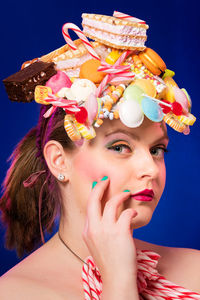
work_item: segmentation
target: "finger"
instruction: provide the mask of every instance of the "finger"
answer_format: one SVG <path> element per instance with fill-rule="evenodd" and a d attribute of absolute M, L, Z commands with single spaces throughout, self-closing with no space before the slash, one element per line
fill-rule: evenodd
<path fill-rule="evenodd" d="M 103 217 L 108 223 L 112 223 L 117 221 L 117 210 L 120 205 L 129 198 L 131 193 L 129 192 L 121 192 L 120 194 L 116 195 L 110 199 L 110 200 L 106 202 L 104 209 Z"/>
<path fill-rule="evenodd" d="M 129 208 L 123 211 L 118 219 L 117 223 L 118 223 L 122 231 L 128 232 L 126 231 L 129 230 L 130 230 L 130 226 L 132 219 L 134 219 L 137 215 L 138 214 L 136 210 L 132 208 Z"/>
<path fill-rule="evenodd" d="M 92 225 L 93 226 L 97 225 L 101 219 L 102 215 L 101 216 L 102 206 L 101 200 L 103 199 L 103 196 L 109 184 L 109 179 L 106 180 L 98 182 L 91 192 L 88 201 L 87 208 L 88 226 Z"/>

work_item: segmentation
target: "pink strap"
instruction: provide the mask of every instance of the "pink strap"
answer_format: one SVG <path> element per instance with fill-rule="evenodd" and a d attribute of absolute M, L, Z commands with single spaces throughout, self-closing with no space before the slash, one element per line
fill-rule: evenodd
<path fill-rule="evenodd" d="M 42 171 L 35 172 L 30 175 L 27 179 L 23 181 L 23 184 L 25 188 L 30 187 L 32 187 L 38 179 L 40 175 L 46 172 L 46 170 L 42 170 Z"/>
<path fill-rule="evenodd" d="M 46 170 L 42 170 L 31 174 L 27 179 L 23 181 L 23 184 L 25 188 L 30 187 L 32 187 L 37 181 L 40 175 L 46 173 Z M 39 198 L 38 207 L 39 205 L 39 222 L 41 238 L 43 244 L 45 243 L 43 231 L 41 221 L 41 214 L 42 200 L 42 196 L 44 187 L 47 182 L 47 179 L 46 179 L 43 184 L 40 191 Z"/>
<path fill-rule="evenodd" d="M 167 280 L 162 276 L 158 272 L 156 268 L 160 257 L 160 255 L 152 251 L 148 250 L 137 250 L 138 274 L 137 282 L 138 280 L 138 289 L 141 300 L 146 299 L 168 300 L 171 299 L 196 299 L 200 300 L 200 294 L 190 291 Z M 85 259 L 86 264 L 84 263 L 82 271 L 83 288 L 84 290 L 85 300 L 101 300 L 100 296 L 102 292 L 102 283 L 100 274 L 98 268 L 95 264 L 93 258 L 90 256 Z"/>

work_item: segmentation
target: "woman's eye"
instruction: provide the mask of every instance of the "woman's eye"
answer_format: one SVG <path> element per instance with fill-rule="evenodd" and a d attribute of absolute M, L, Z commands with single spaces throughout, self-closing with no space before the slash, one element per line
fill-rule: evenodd
<path fill-rule="evenodd" d="M 130 153 L 132 152 L 130 147 L 126 144 L 115 144 L 111 146 L 108 146 L 109 151 L 110 150 L 114 150 L 116 152 L 124 154 Z"/>
<path fill-rule="evenodd" d="M 164 154 L 168 152 L 168 149 L 164 147 L 155 147 L 151 149 L 151 154 L 154 156 L 162 158 L 164 157 Z"/>

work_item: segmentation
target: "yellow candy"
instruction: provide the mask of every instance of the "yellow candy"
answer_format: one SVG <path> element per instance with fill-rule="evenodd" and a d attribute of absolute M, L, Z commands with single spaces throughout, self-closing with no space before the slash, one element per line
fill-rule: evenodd
<path fill-rule="evenodd" d="M 74 123 L 76 126 L 82 137 L 86 138 L 87 139 L 91 139 L 95 137 L 96 135 L 96 133 L 93 127 L 94 126 L 87 126 L 76 121 L 78 120 L 74 119 Z"/>
<path fill-rule="evenodd" d="M 164 81 L 167 86 L 173 86 L 178 87 L 177 83 L 175 81 L 172 77 L 168 76 L 164 78 Z"/>
<path fill-rule="evenodd" d="M 113 113 L 115 119 L 119 119 L 119 114 L 118 110 L 115 110 Z"/>
<path fill-rule="evenodd" d="M 167 87 L 166 90 L 166 94 L 165 96 L 167 101 L 171 102 L 171 103 L 175 102 L 174 89 L 172 88 L 177 87 L 178 87 L 177 83 L 173 80 L 175 79 L 171 79 L 173 78 L 168 76 L 164 78 L 164 81 Z"/>
<path fill-rule="evenodd" d="M 76 141 L 81 139 L 81 135 L 78 129 L 78 128 L 75 123 L 76 120 L 75 119 L 72 115 L 66 115 L 64 121 L 64 127 L 69 137 L 72 141 Z"/>
<path fill-rule="evenodd" d="M 103 119 L 100 119 L 100 118 L 96 121 L 95 125 L 96 127 L 100 127 L 103 123 Z"/>
<path fill-rule="evenodd" d="M 102 100 L 99 98 L 97 98 L 98 108 L 97 113 L 94 119 L 95 120 L 97 120 L 99 117 L 102 107 Z"/>
<path fill-rule="evenodd" d="M 193 125 L 196 120 L 196 117 L 190 113 L 188 113 L 188 116 L 182 115 L 176 117 L 180 120 L 178 121 L 180 121 L 186 125 Z"/>
<path fill-rule="evenodd" d="M 171 113 L 166 113 L 168 114 L 164 115 L 163 120 L 171 127 L 175 130 L 179 132 L 183 132 L 185 130 L 186 126 L 186 125 L 181 122 L 175 114 Z"/>
<path fill-rule="evenodd" d="M 52 91 L 50 87 L 48 87 L 39 85 L 37 86 L 36 86 L 34 95 L 35 97 L 35 101 L 38 103 L 48 105 L 50 104 L 43 99 L 48 98 L 48 93 L 52 93 Z"/>
<path fill-rule="evenodd" d="M 152 97 L 156 97 L 156 87 L 154 85 L 152 80 L 144 79 L 137 79 L 131 83 L 131 85 L 135 85 L 142 89 L 144 92 L 146 94 Z"/>
<path fill-rule="evenodd" d="M 74 83 L 77 78 L 78 77 L 70 77 L 71 82 Z"/>
<path fill-rule="evenodd" d="M 175 74 L 175 72 L 171 70 L 167 69 L 166 69 L 163 76 L 162 77 L 163 81 L 166 77 L 173 77 Z"/>
<path fill-rule="evenodd" d="M 175 102 L 175 98 L 174 93 L 173 86 L 167 86 L 166 90 L 165 95 L 166 100 L 170 102 L 171 103 Z"/>
<path fill-rule="evenodd" d="M 106 58 L 105 61 L 109 64 L 113 65 L 117 60 L 120 56 L 121 55 L 121 51 L 113 49 Z"/>

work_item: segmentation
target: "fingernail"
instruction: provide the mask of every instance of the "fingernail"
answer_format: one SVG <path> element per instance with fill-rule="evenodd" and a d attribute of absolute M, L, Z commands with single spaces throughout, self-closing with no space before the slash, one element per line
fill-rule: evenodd
<path fill-rule="evenodd" d="M 130 190 L 128 189 L 126 189 L 122 192 L 130 192 Z"/>
<path fill-rule="evenodd" d="M 96 186 L 97 182 L 98 181 L 93 181 L 92 185 L 92 189 Z"/>
<path fill-rule="evenodd" d="M 104 181 L 108 179 L 108 176 L 104 176 L 101 180 L 102 181 Z"/>

